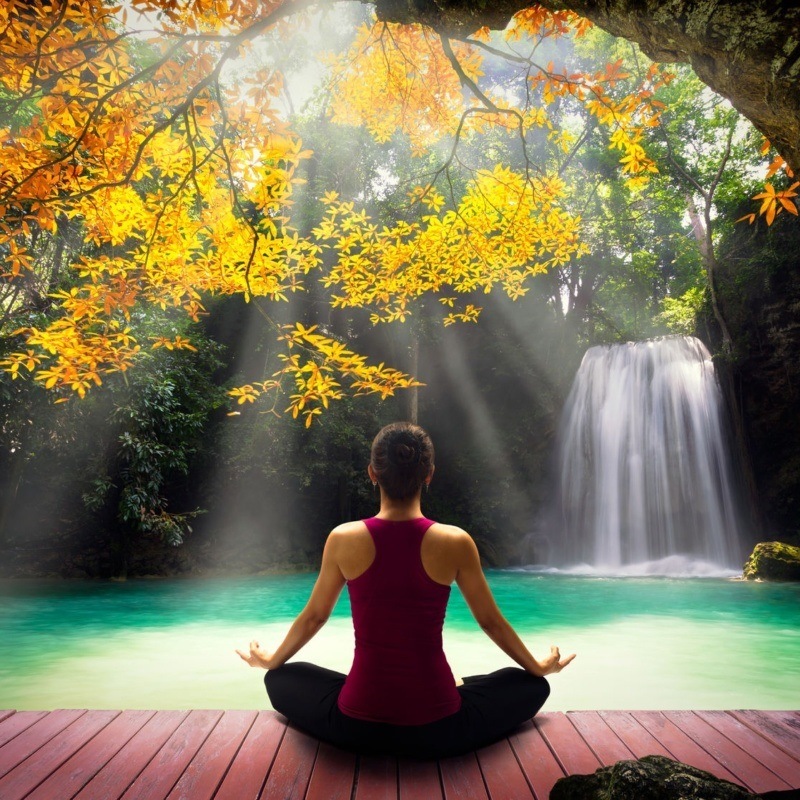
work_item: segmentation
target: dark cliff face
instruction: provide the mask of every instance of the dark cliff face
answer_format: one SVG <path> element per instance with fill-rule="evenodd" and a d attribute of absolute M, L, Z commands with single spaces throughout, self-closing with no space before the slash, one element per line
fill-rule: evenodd
<path fill-rule="evenodd" d="M 797 536 L 800 531 L 800 280 L 800 222 L 787 214 L 780 216 L 772 228 L 740 226 L 720 259 L 723 308 L 734 338 L 733 383 L 740 401 L 762 516 L 760 538 Z"/>

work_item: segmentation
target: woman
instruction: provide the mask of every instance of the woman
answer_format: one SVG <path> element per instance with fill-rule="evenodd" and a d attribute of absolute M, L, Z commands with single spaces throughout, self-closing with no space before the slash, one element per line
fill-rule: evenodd
<path fill-rule="evenodd" d="M 373 442 L 368 472 L 373 484 L 380 487 L 381 506 L 377 517 L 340 525 L 330 533 L 324 549 L 320 573 L 307 604 L 276 651 L 270 653 L 252 640 L 249 652 L 236 651 L 249 665 L 267 669 L 265 683 L 272 705 L 298 727 L 323 740 L 361 753 L 383 753 L 421 758 L 439 758 L 466 752 L 501 738 L 537 712 L 550 694 L 545 675 L 560 672 L 575 656 L 562 657 L 555 645 L 544 659 L 534 658 L 498 609 L 485 578 L 474 541 L 463 529 L 426 520 L 421 511 L 421 492 L 434 475 L 434 450 L 430 438 L 419 426 L 397 422 L 382 429 Z M 452 582 L 457 583 L 478 623 L 493 641 L 520 666 L 455 681 L 442 649 L 442 627 Z M 349 590 L 355 633 L 355 654 L 348 676 L 307 663 L 285 663 L 307 643 L 326 622 L 345 583 Z"/>

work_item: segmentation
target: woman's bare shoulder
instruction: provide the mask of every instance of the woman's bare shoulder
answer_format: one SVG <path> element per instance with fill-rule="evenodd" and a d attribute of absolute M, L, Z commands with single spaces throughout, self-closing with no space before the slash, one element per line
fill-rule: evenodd
<path fill-rule="evenodd" d="M 434 522 L 429 529 L 431 532 L 452 537 L 457 537 L 470 536 L 467 532 L 457 526 L 438 522 Z"/>
<path fill-rule="evenodd" d="M 463 546 L 467 543 L 473 541 L 468 532 L 454 525 L 435 522 L 428 530 L 428 535 L 440 541 L 443 545 L 455 547 Z"/>
<path fill-rule="evenodd" d="M 335 540 L 342 540 L 369 533 L 363 520 L 355 520 L 340 524 L 329 533 L 329 538 Z"/>

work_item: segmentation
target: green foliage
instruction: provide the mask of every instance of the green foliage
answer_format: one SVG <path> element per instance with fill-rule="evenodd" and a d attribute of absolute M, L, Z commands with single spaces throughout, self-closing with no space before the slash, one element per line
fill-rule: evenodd
<path fill-rule="evenodd" d="M 211 414 L 225 403 L 224 390 L 212 381 L 213 373 L 221 366 L 219 345 L 200 338 L 198 352 L 189 354 L 161 349 L 147 355 L 141 370 L 136 371 L 127 385 L 114 388 L 108 422 L 118 430 L 114 440 L 106 474 L 92 479 L 90 491 L 83 495 L 88 508 L 98 509 L 110 497 L 116 497 L 118 520 L 137 534 L 157 537 L 171 545 L 178 545 L 191 530 L 189 521 L 203 511 L 198 508 L 180 513 L 168 511 L 168 501 L 163 492 L 170 479 L 188 473 L 191 459 L 199 450 Z"/>
<path fill-rule="evenodd" d="M 679 297 L 665 297 L 662 302 L 662 312 L 656 316 L 656 320 L 662 323 L 673 333 L 684 335 L 693 335 L 697 329 L 697 321 L 704 304 L 705 298 L 705 291 L 698 287 L 692 287 Z"/>

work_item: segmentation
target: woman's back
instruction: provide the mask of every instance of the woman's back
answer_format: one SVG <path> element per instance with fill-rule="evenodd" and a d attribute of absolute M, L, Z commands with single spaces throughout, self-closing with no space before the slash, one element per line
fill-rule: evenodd
<path fill-rule="evenodd" d="M 448 586 L 456 580 L 458 568 L 457 550 L 459 542 L 465 535 L 464 531 L 454 526 L 428 521 L 430 526 L 425 532 L 420 549 L 420 556 L 424 571 L 435 582 Z M 357 520 L 339 525 L 333 532 L 335 561 L 345 580 L 350 581 L 356 578 L 366 571 L 375 559 L 376 552 L 374 540 L 364 520 Z M 386 519 L 387 522 L 402 522 L 408 519 L 398 520 Z"/>
<path fill-rule="evenodd" d="M 391 521 L 377 517 L 364 521 L 374 549 L 374 556 L 366 569 L 348 580 L 356 644 L 353 666 L 339 697 L 339 707 L 345 713 L 358 719 L 402 725 L 421 725 L 455 713 L 460 705 L 460 696 L 442 648 L 442 628 L 451 586 L 433 580 L 423 565 L 421 550 L 427 532 L 433 523 L 423 517 L 409 520 Z M 343 574 L 347 576 L 354 563 L 369 555 L 357 530 L 350 539 L 351 546 L 343 548 Z"/>

